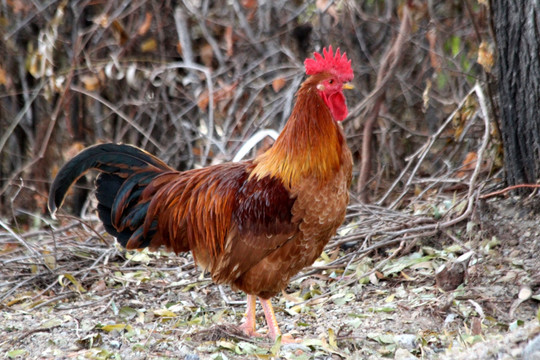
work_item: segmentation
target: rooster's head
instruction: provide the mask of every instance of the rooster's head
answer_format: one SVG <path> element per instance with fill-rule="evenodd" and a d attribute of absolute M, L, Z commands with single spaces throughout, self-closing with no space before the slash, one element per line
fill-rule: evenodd
<path fill-rule="evenodd" d="M 341 54 L 339 47 L 334 54 L 331 45 L 327 49 L 323 49 L 323 54 L 318 53 L 314 53 L 314 59 L 306 59 L 304 63 L 307 75 L 316 75 L 320 79 L 317 84 L 316 87 L 320 95 L 332 113 L 334 120 L 341 121 L 347 117 L 348 111 L 343 93 L 343 89 L 352 89 L 353 87 L 348 82 L 352 80 L 354 76 L 351 65 L 351 61 L 347 58 L 346 53 Z"/>

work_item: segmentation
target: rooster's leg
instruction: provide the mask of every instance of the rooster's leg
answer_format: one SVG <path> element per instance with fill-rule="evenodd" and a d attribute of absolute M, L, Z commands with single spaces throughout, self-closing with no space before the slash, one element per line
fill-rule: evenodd
<path fill-rule="evenodd" d="M 251 337 L 253 336 L 258 337 L 263 336 L 259 334 L 255 331 L 255 327 L 256 323 L 255 321 L 256 303 L 256 297 L 253 295 L 247 294 L 247 306 L 245 316 L 245 322 L 239 327 L 246 335 Z"/>
<path fill-rule="evenodd" d="M 259 296 L 259 300 L 262 306 L 268 326 L 269 330 L 268 331 L 268 335 L 271 339 L 275 341 L 281 334 L 270 299 L 264 299 Z M 293 343 L 297 342 L 290 334 L 286 334 L 281 337 L 281 343 Z"/>
<path fill-rule="evenodd" d="M 268 326 L 269 330 L 268 331 L 268 335 L 273 341 L 281 334 L 273 308 L 270 299 L 264 299 L 259 297 L 259 300 L 262 306 Z"/>

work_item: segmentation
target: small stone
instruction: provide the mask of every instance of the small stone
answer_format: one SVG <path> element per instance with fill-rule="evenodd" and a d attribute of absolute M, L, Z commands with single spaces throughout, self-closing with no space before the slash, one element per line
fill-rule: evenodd
<path fill-rule="evenodd" d="M 513 359 L 517 359 L 518 357 L 522 355 L 522 349 L 518 348 L 514 348 L 510 350 L 510 355 L 511 355 Z"/>
<path fill-rule="evenodd" d="M 417 360 L 417 358 L 408 351 L 408 350 L 400 348 L 401 349 L 397 349 L 394 356 L 394 360 Z"/>
<path fill-rule="evenodd" d="M 448 262 L 437 269 L 435 276 L 436 281 L 436 285 L 441 289 L 445 291 L 451 291 L 457 288 L 464 281 L 466 274 L 466 265 L 462 263 L 454 262 Z"/>
<path fill-rule="evenodd" d="M 416 335 L 410 334 L 399 334 L 401 335 L 396 335 L 394 338 L 396 345 L 400 347 L 405 349 L 412 350 L 416 348 Z"/>
<path fill-rule="evenodd" d="M 532 295 L 532 291 L 530 287 L 526 286 L 525 286 L 520 289 L 518 297 L 519 299 L 524 301 L 529 299 Z"/>

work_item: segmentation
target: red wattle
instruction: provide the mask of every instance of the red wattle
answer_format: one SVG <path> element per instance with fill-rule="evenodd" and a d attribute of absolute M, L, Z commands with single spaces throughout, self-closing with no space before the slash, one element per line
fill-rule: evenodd
<path fill-rule="evenodd" d="M 339 121 L 343 121 L 347 117 L 348 113 L 348 109 L 346 103 L 345 98 L 342 92 L 337 92 L 332 94 L 328 97 L 325 96 L 323 97 L 333 116 L 334 120 Z"/>

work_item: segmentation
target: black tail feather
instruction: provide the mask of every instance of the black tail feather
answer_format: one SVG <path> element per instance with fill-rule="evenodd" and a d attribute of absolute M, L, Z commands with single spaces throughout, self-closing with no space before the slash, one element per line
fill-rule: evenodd
<path fill-rule="evenodd" d="M 66 194 L 73 183 L 87 172 L 93 169 L 106 173 L 117 175 L 121 178 L 126 178 L 133 174 L 142 170 L 167 171 L 173 170 L 163 162 L 145 151 L 133 146 L 120 144 L 101 144 L 96 146 L 88 147 L 72 159 L 61 168 L 52 184 L 50 189 L 48 206 L 50 211 L 53 215 L 62 204 Z"/>
<path fill-rule="evenodd" d="M 96 189 L 96 197 L 99 203 L 100 204 L 112 210 L 116 195 L 126 179 L 121 178 L 118 176 L 106 173 L 101 173 L 97 178 L 95 183 Z"/>
<path fill-rule="evenodd" d="M 112 144 L 102 144 L 85 149 L 62 167 L 51 186 L 49 198 L 49 208 L 52 214 L 61 206 L 68 190 L 73 183 L 92 168 L 101 172 L 96 181 L 98 206 L 98 214 L 107 232 L 116 237 L 120 244 L 124 246 L 132 239 L 132 243 L 137 244 L 141 247 L 148 246 L 157 229 L 157 223 L 152 225 L 146 234 L 143 230 L 143 225 L 149 204 L 149 202 L 140 202 L 140 197 L 145 187 L 157 176 L 162 173 L 172 171 L 165 163 L 148 153 L 133 146 Z"/>
<path fill-rule="evenodd" d="M 119 232 L 112 223 L 108 214 L 110 214 L 110 209 L 99 203 L 97 208 L 98 214 L 104 226 L 106 231 L 110 234 L 115 237 L 120 244 L 125 247 L 130 238 L 134 231 L 129 229 L 122 230 L 124 231 Z"/>
<path fill-rule="evenodd" d="M 114 202 L 111 207 L 112 209 L 111 218 L 115 224 L 121 224 L 121 217 L 125 212 L 126 209 L 135 205 L 144 189 L 156 176 L 156 172 L 145 171 L 131 176 L 128 180 L 123 183 L 120 188 L 115 191 L 115 195 Z"/>

